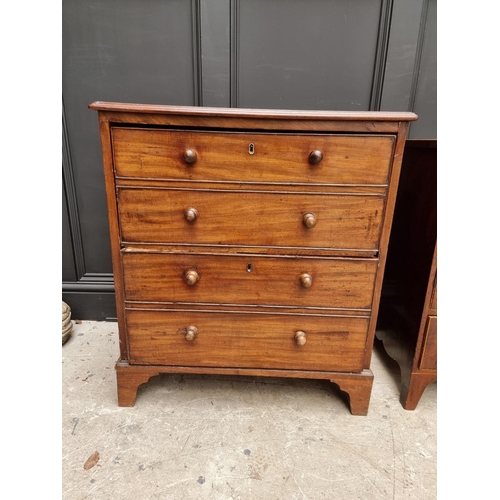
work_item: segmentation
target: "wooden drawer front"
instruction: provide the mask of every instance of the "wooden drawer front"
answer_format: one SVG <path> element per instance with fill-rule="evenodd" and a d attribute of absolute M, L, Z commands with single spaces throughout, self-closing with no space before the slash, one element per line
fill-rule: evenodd
<path fill-rule="evenodd" d="M 123 268 L 126 300 L 141 301 L 231 304 L 280 305 L 307 307 L 370 308 L 373 294 L 373 287 L 378 261 L 374 259 L 330 259 L 216 255 L 182 254 L 161 254 L 123 253 Z M 303 287 L 301 277 L 307 273 L 313 281 L 310 287 Z M 191 274 L 194 284 L 186 284 L 189 272 L 197 274 Z M 303 281 L 309 281 L 306 276 Z"/>
<path fill-rule="evenodd" d="M 231 133 L 113 128 L 112 134 L 115 167 L 117 176 L 201 181 L 208 180 L 243 182 L 276 182 L 346 184 L 387 184 L 395 136 L 258 134 L 252 133 Z M 323 158 L 316 164 L 310 164 L 309 154 L 316 150 L 321 151 Z M 196 161 L 190 165 L 183 159 L 186 150 L 196 151 Z M 254 154 L 250 153 L 252 143 Z"/>
<path fill-rule="evenodd" d="M 435 279 L 434 282 L 432 291 L 431 296 L 430 309 L 431 309 L 433 313 L 437 313 L 437 279 Z"/>
<path fill-rule="evenodd" d="M 437 370 L 437 316 L 429 316 L 428 318 L 422 346 L 422 352 L 419 369 Z"/>
<path fill-rule="evenodd" d="M 239 313 L 128 310 L 126 318 L 128 329 L 131 362 L 187 366 L 293 369 L 324 371 L 361 371 L 368 325 L 368 318 L 333 317 Z M 195 326 L 198 332 L 194 340 L 188 341 L 185 337 L 189 326 Z M 306 344 L 299 346 L 294 338 L 297 331 L 305 332 Z"/>
<path fill-rule="evenodd" d="M 118 195 L 118 202 L 122 239 L 128 242 L 167 243 L 219 245 L 261 246 L 355 249 L 377 252 L 385 198 L 379 196 L 298 194 L 210 191 L 155 189 L 141 189 L 121 188 Z M 303 220 L 304 213 L 313 213 L 317 221 L 313 228 L 306 227 Z M 185 211 L 190 208 L 196 208 L 198 216 L 195 222 L 186 222 Z"/>

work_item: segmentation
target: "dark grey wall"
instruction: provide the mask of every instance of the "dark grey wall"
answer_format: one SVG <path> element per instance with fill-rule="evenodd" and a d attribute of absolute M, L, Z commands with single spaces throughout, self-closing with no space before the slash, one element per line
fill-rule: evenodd
<path fill-rule="evenodd" d="M 414 74 L 415 78 L 414 87 L 414 100 L 410 105 L 413 111 L 419 115 L 419 121 L 412 124 L 410 136 L 413 139 L 437 138 L 437 69 L 437 0 L 429 0 L 424 3 L 422 17 L 420 43 L 419 63 Z"/>
<path fill-rule="evenodd" d="M 199 11 L 197 2 L 182 0 L 85 0 L 64 0 L 62 12 L 63 68 L 63 145 L 68 150 L 63 157 L 64 186 L 68 207 L 69 232 L 72 236 L 74 271 L 68 270 L 70 257 L 64 256 L 63 298 L 72 307 L 74 315 L 91 319 L 102 319 L 114 315 L 113 296 L 113 282 L 104 181 L 96 113 L 88 110 L 88 105 L 95 100 L 193 105 L 200 105 Z M 96 311 L 96 293 L 104 304 Z M 108 304 L 113 305 L 110 311 L 105 310 Z"/>
<path fill-rule="evenodd" d="M 235 21 L 235 47 L 236 73 L 233 106 L 256 108 L 364 110 L 371 108 L 371 93 L 378 48 L 378 37 L 382 0 L 361 1 L 343 0 L 321 0 L 299 1 L 277 0 L 251 0 L 239 3 Z"/>
<path fill-rule="evenodd" d="M 413 139 L 437 139 L 437 125 L 436 121 L 437 107 L 436 99 L 437 89 L 437 0 L 393 0 L 391 26 L 384 74 L 382 99 L 380 105 L 380 110 L 393 111 L 406 110 L 416 112 L 419 116 L 419 121 L 411 123 L 409 137 Z"/>
<path fill-rule="evenodd" d="M 417 112 L 421 119 L 410 128 L 410 138 L 436 138 L 436 0 L 184 0 L 62 0 L 63 70 L 63 263 L 63 299 L 73 308 L 73 316 L 85 319 L 103 319 L 114 317 L 114 295 L 105 193 L 96 113 L 87 109 L 93 100 L 234 107 L 352 110 L 409 110 Z"/>

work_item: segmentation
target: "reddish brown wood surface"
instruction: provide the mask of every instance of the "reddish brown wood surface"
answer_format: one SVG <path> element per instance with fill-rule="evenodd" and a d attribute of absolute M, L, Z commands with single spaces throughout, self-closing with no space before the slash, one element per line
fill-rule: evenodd
<path fill-rule="evenodd" d="M 386 185 L 395 141 L 395 136 L 360 135 L 356 136 L 337 135 L 285 134 L 260 134 L 253 132 L 210 132 L 145 129 L 113 128 L 112 132 L 116 174 L 121 177 L 155 178 L 160 179 L 186 179 L 194 181 L 207 180 L 242 182 L 264 182 L 342 184 L 363 184 Z M 322 152 L 322 160 L 312 165 L 308 156 L 314 149 Z M 183 154 L 189 150 L 196 159 L 193 163 L 186 162 Z"/>
<path fill-rule="evenodd" d="M 404 409 L 415 409 L 426 385 L 437 380 L 437 287 L 436 283 L 437 263 L 437 181 L 437 141 L 409 141 L 406 146 L 402 172 L 394 218 L 395 222 L 388 253 L 388 267 L 385 276 L 385 287 L 387 291 L 383 298 L 377 336 L 382 340 L 387 352 L 399 363 L 401 370 L 401 401 Z"/>
<path fill-rule="evenodd" d="M 119 360 L 116 365 L 118 397 L 118 405 L 128 407 L 134 406 L 138 387 L 147 382 L 152 377 L 164 373 L 200 374 L 211 375 L 235 375 L 281 377 L 288 378 L 323 379 L 329 380 L 349 395 L 349 404 L 352 415 L 367 416 L 373 380 L 373 374 L 370 369 L 357 373 L 326 372 L 289 370 L 268 370 L 218 367 L 214 368 L 158 365 L 133 365 L 123 360 Z"/>
<path fill-rule="evenodd" d="M 369 364 L 401 159 L 409 121 L 417 118 L 413 113 L 252 110 L 95 102 L 90 107 L 99 111 L 118 308 L 122 359 L 116 367 L 120 405 L 134 405 L 137 387 L 159 373 L 213 373 L 315 378 L 329 379 L 349 394 L 352 414 L 365 415 L 368 409 L 373 379 Z"/>
<path fill-rule="evenodd" d="M 415 410 L 422 396 L 424 391 L 427 387 L 430 384 L 437 381 L 437 375 L 436 371 L 418 371 L 412 373 L 412 376 L 402 382 L 400 398 L 400 402 L 405 410 Z"/>
<path fill-rule="evenodd" d="M 384 198 L 379 196 L 329 196 L 280 192 L 238 192 L 168 189 L 141 189 L 121 188 L 118 192 L 119 213 L 123 240 L 127 242 L 182 243 L 201 245 L 231 245 L 235 246 L 332 248 L 344 249 L 347 256 L 351 249 L 371 250 L 374 255 L 378 249 L 379 236 L 384 208 Z M 190 207 L 195 207 L 200 215 L 194 223 L 187 222 L 184 213 Z M 315 227 L 307 228 L 303 221 L 304 213 L 313 213 L 317 220 Z"/>
<path fill-rule="evenodd" d="M 345 308 L 331 309 L 308 307 L 280 306 L 241 305 L 235 304 L 191 303 L 149 302 L 126 301 L 125 305 L 128 309 L 168 311 L 176 310 L 180 311 L 183 310 L 189 312 L 193 311 L 208 312 L 247 313 L 257 313 L 280 314 L 299 315 L 334 316 L 332 317 L 344 316 L 366 318 L 370 318 L 371 315 L 369 310 L 361 309 L 349 309 Z"/>
<path fill-rule="evenodd" d="M 127 319 L 130 341 L 130 362 L 139 364 L 148 363 L 187 366 L 281 369 L 360 372 L 362 368 L 363 348 L 365 342 L 367 318 L 334 317 L 299 315 L 279 315 L 252 313 L 208 313 L 188 311 L 158 311 L 128 310 Z M 193 342 L 185 339 L 186 329 L 190 326 L 195 326 L 199 332 Z M 304 331 L 307 340 L 305 345 L 299 346 L 294 339 L 297 331 Z"/>
<path fill-rule="evenodd" d="M 424 370 L 437 370 L 437 316 L 428 316 L 426 327 L 424 331 L 423 345 L 421 351 L 421 357 L 419 363 L 419 369 Z"/>
<path fill-rule="evenodd" d="M 302 307 L 344 308 L 370 309 L 375 275 L 378 263 L 376 259 L 333 259 L 214 255 L 129 253 L 123 255 L 123 266 L 126 300 L 139 301 L 274 305 Z M 190 271 L 196 271 L 200 280 L 190 285 L 186 283 L 186 273 Z M 306 272 L 313 278 L 311 286 L 304 289 L 299 278 Z"/>
<path fill-rule="evenodd" d="M 434 281 L 434 282 L 431 295 L 431 302 L 429 307 L 431 315 L 432 314 L 437 314 L 437 276 Z"/>
<path fill-rule="evenodd" d="M 115 366 L 117 382 L 118 405 L 122 407 L 130 407 L 134 406 L 136 399 L 138 387 L 143 384 L 148 382 L 151 377 L 159 375 L 161 371 L 160 367 L 146 366 L 143 367 L 139 366 L 135 367 L 128 364 L 128 362 L 119 361 Z"/>
<path fill-rule="evenodd" d="M 404 112 L 362 112 L 338 111 L 265 110 L 234 108 L 220 108 L 120 103 L 114 103 L 97 101 L 89 105 L 90 109 L 99 110 L 100 115 L 107 121 L 114 124 L 157 125 L 203 128 L 258 130 L 296 131 L 309 132 L 313 131 L 334 132 L 392 133 L 398 132 L 400 122 L 414 121 L 418 118 L 414 113 Z"/>
<path fill-rule="evenodd" d="M 151 178 L 117 177 L 115 180 L 116 186 L 120 188 L 173 188 L 182 190 L 193 189 L 210 191 L 257 192 L 274 192 L 283 190 L 286 185 L 286 193 L 305 193 L 327 195 L 352 195 L 385 196 L 388 187 L 384 185 L 362 184 L 347 184 L 339 185 L 312 183 L 307 184 L 303 183 L 274 183 L 270 182 L 266 183 L 249 181 L 241 182 L 233 181 L 235 182 L 211 180 L 202 180 L 194 182 L 187 179 L 176 180 Z"/>
<path fill-rule="evenodd" d="M 416 372 L 421 369 L 431 369 L 437 372 L 437 297 L 434 297 L 435 303 L 433 305 L 433 297 L 435 290 L 437 293 L 436 283 L 437 285 L 437 245 L 435 245 L 430 270 L 427 277 L 427 285 L 423 299 L 422 311 L 418 328 L 418 332 L 416 337 L 415 354 L 412 364 L 412 372 Z M 421 365 L 423 361 L 425 368 Z"/>
<path fill-rule="evenodd" d="M 120 230 L 118 222 L 118 211 L 116 203 L 116 192 L 109 122 L 101 115 L 99 117 L 99 125 L 103 164 L 110 233 L 110 240 L 116 304 L 117 318 L 119 333 L 119 339 L 120 357 L 127 360 L 128 354 L 128 345 L 127 330 L 125 321 L 123 288 L 122 277 L 122 266 L 120 252 Z"/>
<path fill-rule="evenodd" d="M 373 122 L 382 121 L 414 121 L 418 116 L 411 112 L 392 112 L 382 111 L 378 112 L 352 111 L 324 111 L 265 109 L 233 108 L 205 107 L 199 107 L 168 105 L 133 103 L 124 103 L 101 101 L 95 101 L 89 105 L 89 109 L 122 113 L 144 113 L 148 114 L 206 116 L 219 118 L 230 117 L 238 118 L 240 117 L 257 119 L 261 117 L 275 119 L 280 119 L 288 121 L 298 119 L 310 120 L 361 121 Z"/>
<path fill-rule="evenodd" d="M 331 382 L 337 384 L 341 390 L 347 393 L 349 397 L 349 402 L 352 414 L 355 415 L 363 416 L 367 415 L 370 401 L 373 382 L 373 373 L 369 370 L 363 370 L 358 377 L 352 376 L 337 376 L 331 378 Z"/>
<path fill-rule="evenodd" d="M 409 126 L 408 122 L 400 122 L 399 127 L 399 132 L 395 148 L 388 190 L 383 223 L 380 235 L 379 248 L 379 266 L 375 281 L 372 307 L 372 315 L 368 331 L 364 367 L 369 368 L 371 361 L 372 347 L 374 342 L 383 281 L 387 256 L 387 252 L 391 231 L 401 169 L 405 144 Z"/>

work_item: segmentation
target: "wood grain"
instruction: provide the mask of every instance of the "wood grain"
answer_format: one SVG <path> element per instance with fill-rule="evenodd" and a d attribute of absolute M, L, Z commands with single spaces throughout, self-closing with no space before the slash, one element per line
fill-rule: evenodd
<path fill-rule="evenodd" d="M 429 308 L 430 315 L 431 314 L 437 315 L 437 276 L 436 276 L 433 283 L 431 295 L 431 300 Z"/>
<path fill-rule="evenodd" d="M 113 156 L 111 144 L 110 125 L 108 121 L 101 115 L 99 117 L 99 127 L 104 171 L 104 175 L 108 213 L 113 274 L 115 290 L 115 296 L 119 337 L 120 357 L 125 360 L 128 356 L 127 350 L 128 346 L 127 330 L 125 321 L 124 304 L 122 277 L 122 267 L 120 253 L 120 230 L 118 218 L 118 210 L 116 202 L 116 190 L 114 173 Z"/>
<path fill-rule="evenodd" d="M 405 410 L 415 410 L 426 387 L 430 384 L 437 381 L 437 375 L 436 371 L 417 371 L 419 372 L 414 372 L 410 378 L 402 382 L 400 398 L 400 402 Z"/>
<path fill-rule="evenodd" d="M 117 111 L 121 113 L 131 112 L 136 113 L 148 113 L 167 115 L 165 114 L 223 117 L 244 117 L 255 118 L 259 117 L 270 118 L 280 118 L 286 120 L 298 119 L 333 120 L 344 120 L 351 121 L 355 120 L 370 121 L 412 121 L 417 119 L 417 115 L 411 112 L 363 111 L 328 111 L 320 110 L 316 111 L 304 110 L 259 109 L 239 108 L 207 107 L 201 107 L 132 103 L 123 103 L 104 101 L 95 101 L 89 105 L 89 109 L 104 111 Z"/>
<path fill-rule="evenodd" d="M 386 185 L 396 136 L 358 135 L 266 134 L 251 132 L 210 132 L 120 128 L 114 127 L 112 131 L 116 176 L 201 181 L 199 180 L 274 182 Z M 311 164 L 308 157 L 313 150 L 320 150 L 324 158 L 319 163 Z M 187 164 L 184 157 L 185 151 L 196 152 L 196 162 Z M 253 145 L 253 154 L 249 153 L 249 144 Z"/>
<path fill-rule="evenodd" d="M 286 187 L 283 183 L 271 182 L 237 181 L 219 181 L 215 179 L 207 180 L 200 180 L 195 183 L 187 179 L 178 179 L 180 180 L 135 177 L 122 177 L 115 177 L 116 186 L 120 188 L 127 187 L 160 188 L 197 189 L 201 189 L 214 191 L 225 190 L 238 192 L 247 190 L 254 191 L 264 191 L 275 192 L 283 190 L 287 192 L 308 193 L 315 193 L 325 195 L 352 195 L 361 194 L 373 196 L 374 195 L 385 196 L 387 189 L 387 185 L 359 184 L 344 184 L 342 185 L 330 184 L 286 182 Z"/>
<path fill-rule="evenodd" d="M 405 143 L 409 126 L 408 122 L 400 122 L 398 137 L 396 143 L 390 175 L 390 180 L 388 189 L 383 222 L 380 234 L 379 246 L 380 250 L 379 255 L 379 267 L 375 281 L 372 305 L 372 316 L 368 333 L 364 368 L 370 367 L 373 342 L 374 342 L 383 281 L 387 256 L 387 251 L 392 225 L 398 186 L 400 175 Z"/>
<path fill-rule="evenodd" d="M 326 372 L 310 370 L 288 370 L 270 369 L 266 370 L 246 368 L 171 366 L 165 365 L 147 365 L 131 364 L 125 360 L 118 360 L 115 367 L 117 379 L 118 401 L 119 406 L 132 407 L 135 403 L 138 386 L 147 382 L 150 378 L 163 373 L 174 373 L 212 375 L 230 375 L 279 377 L 286 378 L 319 379 L 326 379 L 339 386 L 341 390 L 348 394 L 350 407 L 352 415 L 367 415 L 373 379 L 373 373 L 369 370 L 364 370 L 359 373 Z"/>
<path fill-rule="evenodd" d="M 419 361 L 419 369 L 424 370 L 437 370 L 437 316 L 428 316 L 426 325 L 421 353 L 421 357 Z"/>
<path fill-rule="evenodd" d="M 317 378 L 329 379 L 349 394 L 352 414 L 367 415 L 373 379 L 369 366 L 400 165 L 409 122 L 418 118 L 412 113 L 303 111 L 291 110 L 255 110 L 94 102 L 89 108 L 99 111 L 119 316 L 121 359 L 116 367 L 119 405 L 133 406 L 138 386 L 159 373 L 200 373 Z"/>
<path fill-rule="evenodd" d="M 259 368 L 294 369 L 336 371 L 358 371 L 362 370 L 363 347 L 365 342 L 368 319 L 343 317 L 339 318 L 326 317 L 322 318 L 296 315 L 263 315 L 189 312 L 183 311 L 155 312 L 153 311 L 127 311 L 127 322 L 130 339 L 130 362 L 189 366 Z M 195 326 L 199 331 L 194 341 L 186 341 L 185 334 L 188 326 Z M 299 329 L 307 334 L 307 345 L 298 346 L 294 337 Z"/>
<path fill-rule="evenodd" d="M 382 302 L 377 335 L 382 341 L 386 350 L 398 363 L 401 369 L 401 403 L 405 409 L 415 409 L 426 385 L 437 380 L 437 196 L 437 141 L 408 141 L 406 145 L 394 216 L 394 228 L 388 251 L 388 260 L 384 286 L 386 293 L 382 295 Z"/>
<path fill-rule="evenodd" d="M 299 193 L 206 191 L 202 190 L 119 188 L 118 193 L 118 202 L 123 242 L 182 243 L 209 245 L 251 245 L 265 247 L 277 246 L 319 248 L 343 248 L 349 254 L 349 249 L 362 249 L 377 252 L 385 198 L 378 196 L 328 196 Z M 303 224 L 303 215 L 307 212 L 312 212 L 319 222 L 311 230 Z M 188 207 L 195 207 L 200 215 L 192 225 L 185 220 L 184 213 Z"/>
<path fill-rule="evenodd" d="M 349 402 L 352 415 L 366 416 L 368 412 L 374 376 L 370 370 L 363 370 L 359 377 L 345 376 L 343 377 L 338 375 L 330 379 L 332 383 L 337 384 L 341 390 L 347 393 L 349 397 Z"/>
<path fill-rule="evenodd" d="M 126 300 L 167 302 L 275 305 L 303 307 L 350 308 L 370 309 L 374 281 L 378 263 L 377 259 L 332 259 L 241 256 L 185 254 L 167 254 L 129 253 L 123 255 L 123 266 Z M 192 285 L 185 284 L 185 276 L 188 271 L 196 271 L 200 280 Z M 300 279 L 303 272 L 312 276 L 312 287 L 303 288 Z"/>
<path fill-rule="evenodd" d="M 289 131 L 294 133 L 299 132 L 344 133 L 397 134 L 401 122 L 395 119 L 387 121 L 380 120 L 364 121 L 361 116 L 357 119 L 345 119 L 339 120 L 330 116 L 319 119 L 305 116 L 299 116 L 287 119 L 283 116 L 237 116 L 233 115 L 219 116 L 212 116 L 205 114 L 184 114 L 166 113 L 168 114 L 142 112 L 100 111 L 100 115 L 110 123 L 116 126 L 124 124 L 132 126 L 153 126 L 201 129 L 236 130 L 247 131 L 251 130 L 284 132 Z"/>

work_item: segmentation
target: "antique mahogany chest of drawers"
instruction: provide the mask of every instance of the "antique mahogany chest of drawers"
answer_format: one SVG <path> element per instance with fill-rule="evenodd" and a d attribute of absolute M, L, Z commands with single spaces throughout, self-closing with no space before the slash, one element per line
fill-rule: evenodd
<path fill-rule="evenodd" d="M 401 163 L 409 122 L 417 118 L 413 113 L 287 111 L 188 107 L 94 102 L 89 108 L 98 110 L 109 216 L 121 354 L 116 366 L 119 406 L 133 406 L 138 386 L 159 373 L 219 374 L 328 379 L 348 394 L 352 414 L 367 414 L 374 374 L 369 369 L 388 242 Z"/>

